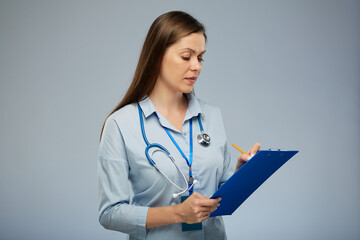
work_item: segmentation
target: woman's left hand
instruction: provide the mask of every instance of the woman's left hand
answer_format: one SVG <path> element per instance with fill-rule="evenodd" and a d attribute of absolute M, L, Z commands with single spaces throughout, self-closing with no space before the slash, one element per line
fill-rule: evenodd
<path fill-rule="evenodd" d="M 249 160 L 259 151 L 261 146 L 260 143 L 255 143 L 248 152 L 247 154 L 241 154 L 238 156 L 238 160 L 236 165 L 235 172 L 239 169 Z"/>

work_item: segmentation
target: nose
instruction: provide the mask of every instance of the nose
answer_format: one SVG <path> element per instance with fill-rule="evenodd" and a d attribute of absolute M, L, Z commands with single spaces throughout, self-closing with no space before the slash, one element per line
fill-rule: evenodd
<path fill-rule="evenodd" d="M 197 71 L 198 73 L 199 74 L 201 70 L 202 66 L 201 62 L 198 62 L 200 61 L 196 58 L 197 59 L 193 59 L 191 63 L 190 70 L 193 71 Z"/>

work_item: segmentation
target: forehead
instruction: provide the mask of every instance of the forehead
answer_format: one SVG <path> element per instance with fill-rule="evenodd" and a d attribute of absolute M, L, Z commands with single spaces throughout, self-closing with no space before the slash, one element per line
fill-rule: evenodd
<path fill-rule="evenodd" d="M 201 33 L 193 33 L 189 35 L 180 39 L 176 43 L 169 47 L 170 48 L 174 49 L 172 50 L 180 51 L 184 50 L 185 51 L 190 49 L 195 50 L 196 53 L 200 53 L 205 51 L 205 38 L 203 34 Z"/>

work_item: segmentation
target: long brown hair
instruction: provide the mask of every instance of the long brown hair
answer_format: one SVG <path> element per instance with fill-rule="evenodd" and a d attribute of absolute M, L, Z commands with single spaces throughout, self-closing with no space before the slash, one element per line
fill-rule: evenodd
<path fill-rule="evenodd" d="M 193 33 L 203 33 L 206 41 L 205 27 L 189 14 L 181 11 L 171 11 L 160 16 L 154 21 L 149 30 L 145 40 L 143 46 L 135 72 L 133 79 L 125 95 L 121 101 L 112 111 L 107 117 L 102 127 L 100 138 L 101 139 L 102 134 L 107 118 L 116 111 L 128 104 L 135 103 L 139 101 L 151 93 L 154 87 L 159 74 L 163 57 L 166 50 L 169 47 L 177 41 Z"/>

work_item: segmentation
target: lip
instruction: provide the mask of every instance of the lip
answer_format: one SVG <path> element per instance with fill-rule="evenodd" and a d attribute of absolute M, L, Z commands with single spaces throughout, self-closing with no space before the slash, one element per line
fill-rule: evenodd
<path fill-rule="evenodd" d="M 197 77 L 189 77 L 185 78 L 185 79 L 193 83 L 195 83 L 197 79 Z"/>

